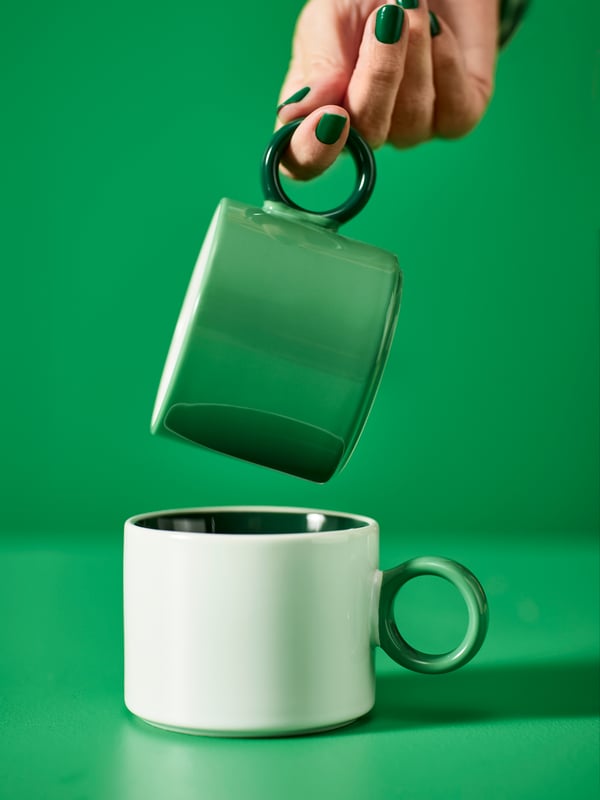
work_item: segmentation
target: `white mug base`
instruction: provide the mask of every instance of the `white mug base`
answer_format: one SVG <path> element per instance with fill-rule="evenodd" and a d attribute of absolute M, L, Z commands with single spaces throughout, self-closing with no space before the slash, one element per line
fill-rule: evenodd
<path fill-rule="evenodd" d="M 260 738 L 289 737 L 322 733 L 349 726 L 365 715 L 361 715 L 344 721 L 315 727 L 309 727 L 305 729 L 241 730 L 208 730 L 168 725 L 138 716 L 141 721 L 153 727 L 172 732 L 198 736 L 225 738 Z"/>

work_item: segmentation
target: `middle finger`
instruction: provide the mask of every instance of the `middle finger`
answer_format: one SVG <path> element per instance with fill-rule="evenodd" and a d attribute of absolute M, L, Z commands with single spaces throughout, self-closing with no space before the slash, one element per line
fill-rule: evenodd
<path fill-rule="evenodd" d="M 428 0 L 402 0 L 402 4 L 410 20 L 410 29 L 404 76 L 398 90 L 388 138 L 395 147 L 409 147 L 431 138 L 434 125 L 434 107 L 435 97 L 431 48 L 431 39 Z"/>
<path fill-rule="evenodd" d="M 349 83 L 344 105 L 349 110 L 354 127 L 363 135 L 373 148 L 381 146 L 387 139 L 396 96 L 402 78 L 408 38 L 408 28 L 403 9 L 394 1 L 381 6 L 373 11 L 366 20 L 362 42 L 352 76 Z"/>

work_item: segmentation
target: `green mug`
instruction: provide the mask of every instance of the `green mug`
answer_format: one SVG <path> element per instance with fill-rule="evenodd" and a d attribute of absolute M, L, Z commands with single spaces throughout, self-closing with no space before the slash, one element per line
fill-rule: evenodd
<path fill-rule="evenodd" d="M 395 254 L 337 234 L 337 227 L 360 211 L 373 193 L 375 165 L 371 149 L 352 128 L 346 145 L 357 166 L 355 191 L 345 203 L 327 212 L 312 213 L 298 206 L 284 193 L 279 176 L 279 162 L 300 119 L 276 131 L 263 156 L 262 183 L 265 200 L 262 209 L 226 199 L 220 201 L 207 233 L 185 297 L 162 374 L 151 422 L 152 431 L 320 483 L 326 482 L 346 464 L 360 436 L 377 391 L 393 337 L 399 310 L 402 277 Z"/>

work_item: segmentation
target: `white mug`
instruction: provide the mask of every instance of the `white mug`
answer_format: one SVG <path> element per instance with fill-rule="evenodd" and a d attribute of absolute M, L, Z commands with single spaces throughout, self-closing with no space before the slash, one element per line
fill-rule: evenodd
<path fill-rule="evenodd" d="M 125 522 L 124 561 L 125 704 L 130 711 L 152 725 L 181 732 L 226 736 L 270 736 L 314 732 L 346 725 L 370 711 L 375 701 L 374 647 L 379 645 L 399 664 L 415 671 L 434 673 L 450 671 L 463 665 L 477 653 L 487 633 L 487 604 L 484 591 L 472 573 L 452 560 L 422 556 L 383 572 L 378 569 L 378 522 L 367 517 L 314 509 L 267 507 L 215 507 L 156 512 L 133 517 Z M 463 641 L 451 652 L 435 656 L 415 650 L 403 639 L 394 621 L 393 604 L 397 591 L 412 577 L 437 574 L 457 586 L 466 603 L 470 620 Z"/>

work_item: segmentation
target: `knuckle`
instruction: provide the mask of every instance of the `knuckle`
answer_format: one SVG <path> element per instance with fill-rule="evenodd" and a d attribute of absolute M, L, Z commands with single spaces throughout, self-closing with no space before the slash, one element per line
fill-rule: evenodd
<path fill-rule="evenodd" d="M 489 103 L 493 94 L 494 87 L 493 82 L 493 78 L 471 73 L 468 77 L 472 90 L 474 105 L 480 109 L 480 114 L 483 114 Z"/>
<path fill-rule="evenodd" d="M 413 23 L 410 28 L 409 35 L 409 42 L 411 47 L 425 48 L 425 46 L 429 46 L 430 35 L 428 30 L 422 25 L 417 25 Z"/>
<path fill-rule="evenodd" d="M 441 138 L 452 139 L 459 138 L 468 134 L 475 128 L 479 121 L 480 117 L 467 107 L 455 108 L 448 110 L 443 110 L 436 113 L 435 120 L 435 128 L 437 133 Z"/>
<path fill-rule="evenodd" d="M 317 79 L 326 79 L 328 83 L 343 83 L 347 81 L 347 74 L 344 66 L 336 55 L 325 53 L 313 53 L 309 59 L 303 63 L 303 73 Z"/>
<path fill-rule="evenodd" d="M 451 74 L 455 73 L 458 67 L 458 60 L 456 54 L 451 50 L 445 50 L 445 49 L 435 55 L 435 71 L 444 74 Z"/>
<path fill-rule="evenodd" d="M 429 130 L 424 128 L 418 129 L 417 128 L 410 130 L 401 130 L 390 134 L 389 140 L 391 145 L 398 149 L 402 149 L 409 148 L 427 141 L 431 138 L 431 134 Z"/>
<path fill-rule="evenodd" d="M 489 102 L 491 94 L 491 87 L 487 84 L 471 83 L 465 91 L 455 95 L 449 104 L 438 104 L 435 110 L 435 127 L 437 134 L 443 138 L 459 138 L 468 134 L 477 126 L 482 117 Z"/>
<path fill-rule="evenodd" d="M 394 59 L 385 58 L 379 59 L 373 63 L 369 71 L 369 81 L 372 85 L 374 91 L 389 93 L 390 89 L 390 84 L 397 84 L 401 75 L 398 62 Z"/>
<path fill-rule="evenodd" d="M 397 147 L 407 147 L 430 139 L 433 131 L 433 97 L 429 99 L 422 97 L 417 101 L 410 103 L 403 103 L 396 109 L 390 130 L 390 142 Z"/>
<path fill-rule="evenodd" d="M 374 116 L 369 114 L 364 114 L 353 117 L 353 125 L 373 149 L 378 149 L 384 144 L 387 138 L 387 127 L 381 120 Z"/>

